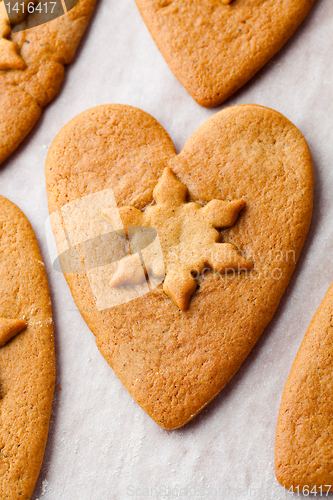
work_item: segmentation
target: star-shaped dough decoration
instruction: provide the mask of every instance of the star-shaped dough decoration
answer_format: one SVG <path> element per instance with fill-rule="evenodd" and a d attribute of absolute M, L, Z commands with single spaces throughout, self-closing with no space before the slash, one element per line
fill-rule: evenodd
<path fill-rule="evenodd" d="M 12 31 L 11 28 L 10 22 L 8 18 L 4 2 L 0 0 L 0 70 L 19 69 L 25 69 L 27 66 L 23 59 L 22 59 L 18 53 L 18 48 L 17 44 L 8 39 Z"/>
<path fill-rule="evenodd" d="M 154 228 L 158 235 L 163 253 L 164 263 L 148 259 L 152 263 L 149 270 L 153 275 L 158 276 L 166 269 L 163 290 L 175 303 L 182 310 L 187 310 L 190 299 L 197 287 L 197 282 L 196 278 L 208 268 L 216 272 L 223 273 L 233 270 L 238 272 L 251 270 L 253 265 L 239 253 L 233 244 L 220 242 L 220 233 L 216 230 L 233 226 L 245 204 L 244 200 L 225 201 L 214 199 L 203 207 L 195 202 L 186 202 L 188 191 L 185 185 L 176 178 L 171 169 L 166 167 L 154 190 L 153 194 L 156 204 L 151 206 L 143 212 L 131 206 L 120 207 L 119 211 L 124 227 L 133 231 L 133 226 L 146 226 Z M 120 261 L 109 285 L 113 287 L 136 284 L 142 279 L 142 274 L 138 275 L 135 266 L 127 264 L 131 261 L 126 257 Z M 140 232 L 137 231 L 130 240 L 131 251 L 145 247 L 140 238 Z M 102 214 L 107 220 L 111 220 L 106 214 Z"/>
<path fill-rule="evenodd" d="M 26 328 L 27 324 L 24 320 L 18 320 L 8 319 L 0 317 L 0 347 L 2 347 L 24 329 Z"/>

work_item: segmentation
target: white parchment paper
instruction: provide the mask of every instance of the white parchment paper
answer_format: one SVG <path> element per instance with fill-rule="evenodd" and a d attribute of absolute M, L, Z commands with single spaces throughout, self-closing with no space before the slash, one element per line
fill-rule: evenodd
<path fill-rule="evenodd" d="M 183 498 L 192 500 L 221 499 L 282 499 L 290 497 L 276 481 L 274 471 L 274 446 L 276 422 L 282 391 L 292 363 L 311 319 L 333 279 L 333 14 L 333 0 L 318 0 L 306 20 L 286 46 L 255 78 L 222 106 L 246 103 L 256 103 L 273 108 L 287 116 L 305 135 L 313 155 L 316 180 L 314 216 L 310 232 L 295 273 L 272 322 L 236 376 L 212 403 L 190 424 L 178 431 L 165 431 L 158 427 L 131 398 L 96 348 L 93 336 L 80 316 L 63 276 L 52 269 L 47 250 L 44 225 L 48 215 L 45 189 L 44 166 L 48 148 L 60 128 L 85 109 L 104 103 L 122 103 L 137 106 L 150 113 L 166 128 L 179 151 L 189 137 L 204 121 L 222 108 L 207 110 L 196 104 L 173 75 L 150 37 L 133 0 L 100 0 L 89 28 L 57 98 L 46 108 L 37 126 L 20 147 L 0 169 L 0 193 L 16 203 L 28 216 L 36 233 L 47 269 L 52 295 L 55 326 L 57 362 L 57 390 L 55 394 L 50 432 L 43 466 L 33 500 L 106 500 Z"/>

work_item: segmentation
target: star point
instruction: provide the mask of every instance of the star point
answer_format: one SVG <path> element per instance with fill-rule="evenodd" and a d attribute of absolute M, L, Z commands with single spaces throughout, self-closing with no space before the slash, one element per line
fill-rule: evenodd
<path fill-rule="evenodd" d="M 26 322 L 22 320 L 18 320 L 8 319 L 0 317 L 0 347 L 2 347 L 6 344 L 19 333 L 27 326 Z"/>
<path fill-rule="evenodd" d="M 169 204 L 178 206 L 184 203 L 186 199 L 187 194 L 187 190 L 186 186 L 176 179 L 172 171 L 169 167 L 165 167 L 164 171 L 153 192 L 153 196 L 157 204 Z"/>

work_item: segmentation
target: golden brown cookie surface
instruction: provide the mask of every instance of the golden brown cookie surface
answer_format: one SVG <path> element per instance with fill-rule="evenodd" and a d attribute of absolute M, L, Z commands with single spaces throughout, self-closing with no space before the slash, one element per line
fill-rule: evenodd
<path fill-rule="evenodd" d="M 194 99 L 202 106 L 212 107 L 222 103 L 240 88 L 280 50 L 309 12 L 314 0 L 287 0 L 280 2 L 273 0 L 235 0 L 228 6 L 221 0 L 136 0 L 138 8 L 155 42 L 170 68 Z"/>
<path fill-rule="evenodd" d="M 48 285 L 44 267 L 35 236 L 30 224 L 22 212 L 11 202 L 0 196 L 0 335 L 1 339 L 0 356 L 0 439 L 1 448 L 0 469 L 0 499 L 7 500 L 27 499 L 31 498 L 42 463 L 47 437 L 52 404 L 55 376 L 55 367 L 52 313 Z"/>
<path fill-rule="evenodd" d="M 43 25 L 34 27 L 25 31 L 14 33 L 8 27 L 5 16 L 3 1 L 0 1 L 0 164 L 14 151 L 30 131 L 40 116 L 43 107 L 47 105 L 56 95 L 64 77 L 64 66 L 72 61 L 77 47 L 88 23 L 94 7 L 96 0 L 80 0 L 78 4 L 66 14 Z"/>
<path fill-rule="evenodd" d="M 63 249 L 67 238 L 80 247 L 80 257 L 83 270 L 65 274 L 80 312 L 95 335 L 99 349 L 133 397 L 156 422 L 168 429 L 182 426 L 203 409 L 229 381 L 249 353 L 273 315 L 292 274 L 309 227 L 312 212 L 313 176 L 311 155 L 304 139 L 298 129 L 279 113 L 256 105 L 235 106 L 218 113 L 203 124 L 187 142 L 182 152 L 177 156 L 171 140 L 163 128 L 148 114 L 130 106 L 110 105 L 88 110 L 69 122 L 60 132 L 51 146 L 46 163 L 46 176 L 50 214 L 61 220 L 67 235 L 62 241 Z M 163 291 L 162 284 L 135 299 L 111 307 L 106 300 L 112 292 L 108 265 L 101 267 L 97 286 L 96 270 L 83 258 L 86 246 L 78 243 L 109 231 L 102 214 L 106 204 L 105 193 L 113 193 L 119 207 L 132 207 L 146 214 L 153 205 L 153 192 L 167 166 L 188 191 L 187 202 L 195 202 L 205 209 L 214 200 L 233 202 L 243 199 L 243 209 L 231 221 L 233 226 L 221 230 L 221 241 L 234 245 L 253 266 L 252 272 L 219 273 L 209 271 L 198 278 L 198 287 L 191 296 L 188 309 L 180 311 L 173 300 Z M 114 239 L 114 254 L 121 255 L 121 241 Z M 80 223 L 84 234 L 78 239 Z"/>
<path fill-rule="evenodd" d="M 277 480 L 284 486 L 301 492 L 313 489 L 318 492 L 333 490 L 333 472 L 332 468 L 333 460 L 333 425 L 332 421 L 333 407 L 332 387 L 333 331 L 333 286 L 332 284 L 311 322 L 291 369 L 282 397 L 277 427 L 275 464 Z"/>

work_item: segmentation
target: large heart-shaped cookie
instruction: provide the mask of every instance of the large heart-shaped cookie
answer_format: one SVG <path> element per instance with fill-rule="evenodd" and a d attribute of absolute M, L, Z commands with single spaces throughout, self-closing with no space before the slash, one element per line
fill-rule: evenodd
<path fill-rule="evenodd" d="M 333 284 L 331 286 L 312 320 L 291 369 L 282 397 L 277 427 L 275 463 L 277 478 L 281 484 L 292 491 L 308 494 L 308 492 L 332 491 L 333 487 L 333 425 L 332 421 L 333 405 L 332 391 L 333 325 Z"/>
<path fill-rule="evenodd" d="M 65 275 L 77 306 L 96 338 L 98 348 L 136 401 L 160 425 L 169 429 L 180 427 L 190 420 L 212 400 L 233 376 L 249 353 L 275 312 L 296 264 L 310 224 L 314 181 L 311 156 L 305 140 L 297 128 L 278 112 L 255 105 L 236 106 L 220 112 L 203 124 L 192 136 L 178 156 L 169 135 L 150 115 L 133 107 L 118 105 L 105 105 L 86 111 L 67 124 L 52 143 L 46 162 L 46 173 L 49 207 L 60 251 L 72 256 L 72 269 L 63 258 Z M 125 251 L 115 201 L 130 239 L 133 227 L 151 225 L 157 231 L 166 264 L 165 282 L 153 259 L 145 270 L 155 269 L 156 284 L 136 292 L 139 281 L 133 272 L 133 288 L 123 278 L 121 263 L 113 263 Z M 193 290 L 190 272 L 194 262 L 197 267 L 197 289 Z M 159 246 L 152 242 L 150 257 L 158 256 Z M 130 241 L 132 249 L 139 245 L 140 233 Z M 137 254 L 127 257 L 130 273 Z M 215 228 L 223 228 L 220 243 Z M 242 260 L 237 268 L 236 253 Z M 228 247 L 231 253 L 222 254 Z M 200 243 L 205 249 L 200 253 Z"/>
<path fill-rule="evenodd" d="M 45 269 L 31 225 L 22 212 L 10 201 L 0 196 L 0 379 L 0 498 L 8 500 L 30 499 L 34 489 L 42 463 L 47 439 L 52 403 L 55 379 L 55 365 L 52 311 L 47 279 Z"/>
<path fill-rule="evenodd" d="M 194 99 L 202 106 L 213 107 L 223 102 L 241 87 L 280 50 L 309 12 L 314 0 L 235 0 L 228 6 L 221 0 L 136 0 L 137 5 L 146 24 L 154 40 L 170 68 Z"/>
<path fill-rule="evenodd" d="M 24 31 L 13 33 L 9 21 L 5 7 L 5 2 L 8 9 L 11 5 L 12 12 L 24 8 L 30 12 L 34 2 L 6 2 L 0 0 L 0 165 L 14 151 L 31 130 L 41 115 L 42 109 L 56 96 L 64 77 L 64 65 L 69 64 L 72 60 L 92 14 L 96 0 L 80 0 L 76 6 L 63 15 L 40 26 L 34 27 L 39 18 L 35 19 L 40 10 L 50 13 L 54 7 L 59 11 L 62 4 L 67 5 L 68 9 L 76 1 L 70 0 L 53 2 L 37 3 L 38 11 L 28 15 L 23 25 L 16 25 L 16 28 L 28 28 Z"/>

